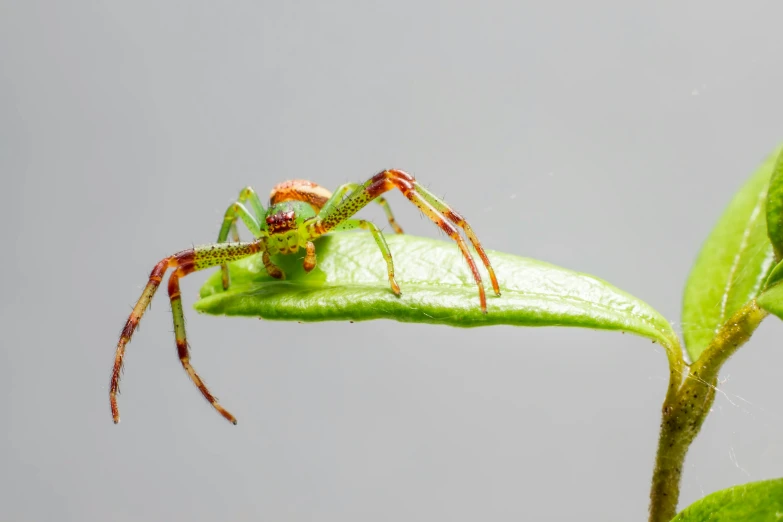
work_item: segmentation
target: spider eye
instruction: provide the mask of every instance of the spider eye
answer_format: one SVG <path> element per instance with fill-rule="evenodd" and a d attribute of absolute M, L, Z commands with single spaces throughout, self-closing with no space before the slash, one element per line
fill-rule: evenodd
<path fill-rule="evenodd" d="M 295 212 L 290 210 L 285 212 L 278 212 L 265 218 L 266 222 L 269 227 L 271 232 L 282 232 L 291 229 L 295 221 Z"/>

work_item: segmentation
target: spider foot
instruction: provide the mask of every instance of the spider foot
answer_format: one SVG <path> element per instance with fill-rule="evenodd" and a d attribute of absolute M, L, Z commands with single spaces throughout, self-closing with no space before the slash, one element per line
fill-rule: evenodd
<path fill-rule="evenodd" d="M 285 275 L 283 271 L 272 262 L 268 252 L 264 251 L 262 258 L 263 263 L 266 271 L 271 277 L 281 280 L 285 280 Z"/>
<path fill-rule="evenodd" d="M 397 297 L 401 297 L 401 290 L 398 284 L 394 278 L 390 276 L 390 285 L 393 292 Z"/>

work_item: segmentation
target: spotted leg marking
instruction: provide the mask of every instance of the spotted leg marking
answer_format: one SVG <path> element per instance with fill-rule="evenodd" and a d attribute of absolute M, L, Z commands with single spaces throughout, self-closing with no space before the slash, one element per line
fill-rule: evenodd
<path fill-rule="evenodd" d="M 159 286 L 167 269 L 173 269 L 168 284 L 168 291 L 171 304 L 176 344 L 181 364 L 202 394 L 221 415 L 236 425 L 236 419 L 218 403 L 217 399 L 211 394 L 190 363 L 190 358 L 185 330 L 184 314 L 180 294 L 179 279 L 190 273 L 253 255 L 263 250 L 263 240 L 248 243 L 225 243 L 197 246 L 165 258 L 155 265 L 150 275 L 149 280 L 126 322 L 117 345 L 110 383 L 110 403 L 112 415 L 115 425 L 120 419 L 116 397 L 119 392 L 119 383 L 123 365 L 126 347 Z"/>
<path fill-rule="evenodd" d="M 382 194 L 396 187 L 430 219 L 457 243 L 470 269 L 479 291 L 479 298 L 482 311 L 487 312 L 486 296 L 480 273 L 472 256 L 456 227 L 462 228 L 478 253 L 488 271 L 495 294 L 500 295 L 499 285 L 493 269 L 479 241 L 466 221 L 448 205 L 415 181 L 411 175 L 399 170 L 387 170 L 379 173 L 363 184 L 359 186 L 340 203 L 331 208 L 328 212 L 322 212 L 310 227 L 311 237 L 317 237 L 334 229 Z"/>
<path fill-rule="evenodd" d="M 325 214 L 333 212 L 334 208 L 342 203 L 348 193 L 356 190 L 361 186 L 356 183 L 347 183 L 342 185 L 335 191 L 333 195 L 323 206 L 320 213 Z M 385 198 L 378 196 L 375 200 L 383 209 L 388 221 L 390 225 L 396 233 L 400 234 L 404 233 L 402 228 L 398 225 L 389 205 Z"/>

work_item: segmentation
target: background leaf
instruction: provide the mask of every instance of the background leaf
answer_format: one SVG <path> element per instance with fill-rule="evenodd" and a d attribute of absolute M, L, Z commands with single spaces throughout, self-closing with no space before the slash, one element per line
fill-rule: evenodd
<path fill-rule="evenodd" d="M 763 286 L 765 292 L 775 286 L 779 284 L 783 279 L 783 262 L 778 262 L 770 271 L 768 276 Z"/>
<path fill-rule="evenodd" d="M 757 302 L 761 308 L 783 319 L 783 262 L 779 262 L 771 271 L 765 283 L 765 288 L 761 294 L 757 297 Z"/>
<path fill-rule="evenodd" d="M 777 155 L 772 170 L 767 199 L 766 211 L 767 217 L 768 236 L 770 239 L 776 254 L 778 260 L 783 253 L 783 149 L 782 147 Z"/>
<path fill-rule="evenodd" d="M 317 241 L 318 265 L 310 274 L 303 273 L 301 256 L 277 256 L 274 261 L 286 271 L 286 281 L 273 280 L 266 273 L 256 256 L 230 265 L 232 285 L 228 292 L 223 291 L 219 272 L 214 273 L 201 290 L 201 299 L 194 305 L 198 311 L 216 314 L 258 316 L 268 319 L 307 321 L 389 319 L 467 327 L 500 324 L 531 326 L 569 326 L 628 331 L 657 341 L 679 356 L 678 342 L 668 322 L 647 304 L 597 278 L 530 259 L 492 251 L 487 252 L 499 278 L 502 296 L 496 297 L 488 290 L 488 314 L 481 314 L 476 286 L 458 249 L 453 243 L 405 235 L 391 235 L 387 237 L 394 258 L 397 278 L 404 295 L 396 297 L 389 288 L 384 262 L 372 236 L 362 233 L 334 233 Z M 483 272 L 485 284 L 489 277 Z"/>
<path fill-rule="evenodd" d="M 760 307 L 782 319 L 783 319 L 783 285 L 778 284 L 766 290 L 758 297 L 757 301 Z"/>
<path fill-rule="evenodd" d="M 692 361 L 696 361 L 712 339 L 716 331 L 730 316 L 751 299 L 757 296 L 774 262 L 773 248 L 767 234 L 765 205 L 770 178 L 779 150 L 766 160 L 735 196 L 704 243 L 692 269 L 685 287 L 682 320 L 683 333 L 686 349 Z"/>
<path fill-rule="evenodd" d="M 777 521 L 783 519 L 783 479 L 773 479 L 736 486 L 720 491 L 711 494 L 689 506 L 674 518 L 672 522 L 696 522 L 703 521 L 718 522 L 725 521 L 762 522 Z"/>

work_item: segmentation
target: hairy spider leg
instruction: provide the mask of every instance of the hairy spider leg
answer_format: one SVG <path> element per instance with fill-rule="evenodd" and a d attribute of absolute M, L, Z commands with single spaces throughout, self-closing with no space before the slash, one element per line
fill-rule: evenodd
<path fill-rule="evenodd" d="M 394 277 L 394 269 L 392 256 L 385 238 L 378 227 L 373 223 L 369 221 L 360 219 L 347 219 L 336 226 L 333 230 L 350 230 L 360 228 L 371 232 L 379 248 L 386 263 L 390 285 L 392 290 L 397 296 L 401 295 L 401 291 L 399 286 Z"/>
<path fill-rule="evenodd" d="M 334 207 L 340 205 L 348 193 L 356 190 L 360 185 L 356 183 L 350 182 L 342 185 L 336 190 L 332 196 L 323 206 L 320 213 L 328 213 L 332 212 Z M 388 221 L 390 225 L 397 234 L 403 234 L 403 229 L 397 223 L 389 205 L 385 198 L 378 196 L 375 200 L 383 209 Z"/>
<path fill-rule="evenodd" d="M 498 296 L 501 295 L 497 279 L 494 270 L 484 249 L 474 232 L 472 228 L 462 216 L 451 208 L 448 204 L 427 190 L 417 183 L 415 185 L 421 196 L 437 210 L 458 227 L 462 228 L 468 238 L 480 257 L 489 274 L 494 293 Z"/>
<path fill-rule="evenodd" d="M 252 188 L 248 186 L 241 191 L 237 201 L 230 205 L 226 211 L 224 217 L 218 237 L 217 242 L 220 243 L 226 242 L 230 231 L 234 242 L 239 242 L 240 240 L 236 224 L 237 218 L 241 218 L 250 232 L 256 239 L 263 235 L 261 226 L 265 226 L 264 218 L 266 212 L 257 194 Z M 229 278 L 229 273 L 227 264 L 221 265 L 222 282 L 224 290 L 228 289 L 230 283 Z M 251 213 L 243 203 L 249 202 L 253 212 Z"/>
<path fill-rule="evenodd" d="M 179 279 L 193 272 L 250 256 L 264 250 L 263 238 L 252 242 L 242 243 L 222 243 L 197 246 L 180 252 L 165 258 L 155 265 L 150 275 L 149 280 L 131 313 L 122 331 L 117 346 L 110 384 L 110 403 L 114 424 L 118 423 L 120 419 L 116 396 L 119 391 L 119 382 L 124 360 L 125 349 L 162 280 L 167 269 L 173 269 L 168 281 L 168 291 L 171 304 L 176 344 L 181 364 L 202 394 L 221 415 L 236 425 L 236 419 L 218 403 L 217 399 L 211 394 L 191 364 L 185 329 L 185 324 L 179 284 Z"/>
<path fill-rule="evenodd" d="M 455 224 L 464 230 L 468 223 L 452 210 L 448 205 L 415 181 L 411 175 L 403 171 L 391 169 L 380 172 L 358 187 L 339 204 L 333 207 L 330 212 L 321 212 L 318 217 L 309 227 L 311 236 L 315 238 L 335 229 L 338 225 L 352 216 L 382 194 L 396 187 L 430 219 L 457 243 L 471 271 L 478 288 L 482 312 L 487 313 L 486 296 L 480 273 L 464 240 L 455 227 Z M 481 258 L 488 270 L 494 291 L 499 295 L 499 286 L 488 258 L 484 254 Z M 481 244 L 473 233 L 471 241 L 476 249 L 482 251 Z M 452 216 L 458 218 L 454 225 L 448 220 Z M 444 210 L 444 214 L 438 207 Z"/>

